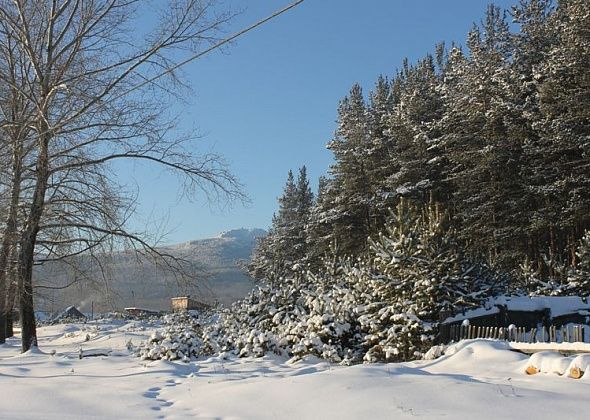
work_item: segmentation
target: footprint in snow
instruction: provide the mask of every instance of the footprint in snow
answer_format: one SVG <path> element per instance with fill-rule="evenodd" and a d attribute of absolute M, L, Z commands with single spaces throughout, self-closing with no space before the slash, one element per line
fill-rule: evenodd
<path fill-rule="evenodd" d="M 148 391 L 144 393 L 143 392 L 143 396 L 147 398 L 150 398 L 155 399 L 159 396 L 159 392 L 155 391 Z"/>
<path fill-rule="evenodd" d="M 158 404 L 151 407 L 151 409 L 155 411 L 159 411 L 163 408 L 169 407 L 173 405 L 174 403 L 163 398 L 159 398 L 162 388 L 158 387 L 152 387 L 142 394 L 144 397 L 152 399 L 158 402 Z M 172 386 L 177 384 L 175 382 L 171 385 L 166 386 Z M 171 381 L 166 381 L 169 382 Z"/>

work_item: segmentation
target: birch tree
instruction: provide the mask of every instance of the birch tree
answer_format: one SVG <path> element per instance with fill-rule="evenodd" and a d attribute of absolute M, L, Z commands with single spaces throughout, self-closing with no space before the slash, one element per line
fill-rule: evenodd
<path fill-rule="evenodd" d="M 23 98 L 23 118 L 14 124 L 33 145 L 27 155 L 32 164 L 30 176 L 18 183 L 21 190 L 18 206 L 21 210 L 18 238 L 12 245 L 18 250 L 19 305 L 22 330 L 22 351 L 36 345 L 33 297 L 33 268 L 36 250 L 42 245 L 41 232 L 69 231 L 64 240 L 80 244 L 101 236 L 126 238 L 149 250 L 147 242 L 125 229 L 125 217 L 112 219 L 110 224 L 103 218 L 84 218 L 84 210 L 103 203 L 89 201 L 90 191 L 110 192 L 115 201 L 119 198 L 111 163 L 121 159 L 140 160 L 159 165 L 179 175 L 182 186 L 188 194 L 204 193 L 209 199 L 229 199 L 241 197 L 240 186 L 218 155 L 200 154 L 195 146 L 196 136 L 176 136 L 176 120 L 167 110 L 167 105 L 186 90 L 181 77 L 174 69 L 176 61 L 202 50 L 216 41 L 224 24 L 232 17 L 229 13 L 220 14 L 214 1 L 190 0 L 170 0 L 152 4 L 149 12 L 155 16 L 158 24 L 142 34 L 139 18 L 150 3 L 133 0 L 0 0 L 1 48 L 19 59 L 14 77 L 2 66 L 0 80 Z M 127 208 L 121 202 L 113 204 L 115 209 Z M 0 256 L 7 251 L 3 242 Z M 81 186 L 87 191 L 72 192 Z M 6 265 L 0 271 L 7 272 Z"/>

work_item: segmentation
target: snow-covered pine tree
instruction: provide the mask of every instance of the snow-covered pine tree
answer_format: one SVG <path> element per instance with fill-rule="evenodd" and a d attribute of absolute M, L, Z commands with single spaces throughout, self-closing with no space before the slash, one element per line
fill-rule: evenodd
<path fill-rule="evenodd" d="M 369 143 L 366 150 L 367 168 L 367 175 L 369 179 L 369 184 L 371 201 L 372 227 L 370 234 L 376 233 L 384 223 L 387 216 L 387 209 L 395 204 L 396 198 L 386 180 L 397 170 L 397 159 L 394 138 L 390 135 L 387 122 L 388 117 L 393 110 L 398 100 L 391 89 L 391 84 L 385 76 L 379 76 L 373 91 L 369 93 L 369 102 L 367 110 L 369 118 Z"/>
<path fill-rule="evenodd" d="M 459 237 L 470 245 L 470 250 L 475 254 L 483 255 L 496 264 L 510 264 L 527 240 L 520 227 L 521 217 L 526 207 L 525 187 L 520 180 L 520 170 L 522 147 L 518 134 L 520 130 L 511 87 L 514 77 L 512 70 L 512 38 L 503 12 L 497 6 L 490 6 L 485 19 L 480 26 L 474 26 L 468 36 L 469 59 L 457 50 L 451 52 L 443 89 L 446 106 L 446 111 L 438 127 L 441 134 L 439 142 L 446 152 L 450 162 L 447 178 L 452 181 L 453 196 L 449 208 L 453 209 Z"/>
<path fill-rule="evenodd" d="M 425 202 L 442 199 L 442 192 L 444 181 L 439 171 L 441 157 L 433 142 L 436 135 L 434 122 L 440 120 L 443 110 L 443 103 L 437 88 L 439 81 L 435 66 L 434 59 L 430 54 L 411 67 L 409 64 L 404 65 L 404 71 L 398 76 L 397 90 L 399 97 L 396 105 L 387 118 L 387 133 L 393 140 L 395 161 L 390 166 L 390 172 L 387 179 L 388 189 L 392 195 L 411 197 Z"/>
<path fill-rule="evenodd" d="M 308 253 L 308 242 L 306 237 L 307 231 L 307 226 L 310 221 L 311 211 L 314 204 L 314 197 L 309 184 L 306 166 L 302 166 L 299 171 L 296 187 L 297 200 L 296 201 L 296 228 L 293 232 L 296 238 L 292 256 L 293 260 L 301 264 L 306 260 Z"/>
<path fill-rule="evenodd" d="M 268 234 L 259 240 L 247 269 L 251 276 L 258 280 L 278 281 L 285 273 L 289 273 L 292 266 L 296 263 L 301 263 L 307 254 L 307 244 L 305 236 L 306 227 L 308 223 L 313 202 L 313 195 L 310 188 L 305 166 L 299 169 L 298 179 L 295 180 L 293 173 L 289 171 L 285 187 L 281 196 L 278 200 L 279 204 L 279 211 L 273 216 L 272 225 Z"/>
<path fill-rule="evenodd" d="M 431 205 L 420 208 L 406 200 L 401 200 L 384 233 L 370 242 L 373 263 L 377 273 L 391 279 L 391 292 L 396 301 L 396 307 L 400 313 L 411 313 L 426 322 L 437 323 L 442 315 L 449 315 L 466 308 L 479 306 L 486 298 L 499 291 L 501 287 L 496 276 L 484 266 L 469 261 L 463 256 L 453 230 L 449 226 L 447 215 L 436 206 Z"/>
<path fill-rule="evenodd" d="M 370 182 L 368 174 L 367 151 L 370 141 L 368 112 L 361 87 L 356 83 L 351 89 L 349 95 L 342 100 L 339 107 L 339 122 L 334 139 L 326 146 L 333 152 L 335 162 L 330 168 L 331 177 L 329 181 L 329 187 L 331 199 L 323 201 L 323 207 L 319 209 L 320 213 L 329 215 L 329 224 L 339 251 L 344 255 L 357 254 L 366 248 L 366 239 L 371 228 L 372 217 L 371 210 L 371 193 Z"/>
<path fill-rule="evenodd" d="M 546 240 L 553 255 L 567 258 L 571 263 L 575 259 L 573 252 L 577 241 L 590 225 L 590 178 L 588 169 L 590 165 L 590 76 L 588 70 L 590 62 L 590 2 L 583 0 L 562 0 L 548 20 L 549 30 L 557 39 L 546 53 L 546 58 L 538 67 L 537 74 L 539 78 L 539 104 L 541 119 L 537 125 L 540 133 L 539 152 L 534 164 L 542 183 L 538 189 L 538 200 L 543 212 L 541 216 L 546 222 Z"/>
<path fill-rule="evenodd" d="M 336 191 L 331 186 L 330 180 L 324 176 L 320 176 L 318 186 L 315 202 L 310 211 L 310 215 L 306 230 L 307 252 L 306 261 L 314 268 L 319 269 L 323 264 L 322 259 L 331 254 L 336 244 L 334 233 L 332 226 L 332 222 L 338 218 L 336 211 L 330 204 L 335 198 Z"/>

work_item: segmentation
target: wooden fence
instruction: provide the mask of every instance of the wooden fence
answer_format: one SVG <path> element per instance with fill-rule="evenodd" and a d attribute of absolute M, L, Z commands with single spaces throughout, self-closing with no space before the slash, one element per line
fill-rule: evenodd
<path fill-rule="evenodd" d="M 552 325 L 548 327 L 533 328 L 519 327 L 514 326 L 504 327 L 479 326 L 471 325 L 451 325 L 448 340 L 456 342 L 463 339 L 472 339 L 481 338 L 494 339 L 514 342 L 533 343 L 586 343 L 590 338 L 590 334 L 587 334 L 585 329 L 590 327 L 583 325 L 563 325 L 559 327 Z"/>

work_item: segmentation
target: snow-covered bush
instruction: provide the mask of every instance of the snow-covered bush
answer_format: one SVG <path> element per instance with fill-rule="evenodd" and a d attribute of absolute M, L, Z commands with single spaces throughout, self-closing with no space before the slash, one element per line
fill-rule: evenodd
<path fill-rule="evenodd" d="M 163 328 L 154 332 L 147 342 L 138 347 L 136 351 L 137 355 L 144 359 L 157 360 L 161 359 L 168 360 L 181 360 L 187 362 L 203 354 L 204 348 L 202 337 L 202 329 L 198 318 L 188 313 L 176 313 L 166 315 L 163 319 Z"/>
<path fill-rule="evenodd" d="M 287 275 L 262 284 L 244 299 L 221 311 L 210 322 L 184 321 L 173 318 L 159 335 L 154 336 L 141 352 L 143 358 L 185 359 L 199 355 L 231 352 L 236 355 L 258 357 L 271 352 L 296 359 L 311 355 L 342 364 L 385 361 L 402 361 L 418 358 L 431 346 L 441 310 L 450 313 L 478 305 L 496 290 L 497 278 L 491 270 L 463 259 L 450 233 L 444 229 L 443 217 L 431 209 L 421 211 L 404 203 L 393 216 L 385 234 L 371 242 L 370 253 L 359 260 L 331 258 L 325 259 L 322 268 L 312 271 L 302 265 L 294 264 Z"/>
<path fill-rule="evenodd" d="M 416 358 L 427 348 L 431 338 L 428 334 L 429 327 L 413 314 L 401 312 L 401 308 L 387 301 L 384 290 L 388 280 L 381 276 L 376 276 L 369 265 L 361 261 L 343 260 L 335 268 L 330 262 L 331 269 L 319 275 L 297 268 L 292 276 L 270 286 L 260 287 L 230 309 L 221 313 L 217 322 L 204 328 L 204 341 L 217 352 L 232 351 L 239 356 L 258 356 L 271 352 L 289 357 L 300 358 L 311 355 L 342 364 L 383 361 L 398 361 Z"/>

